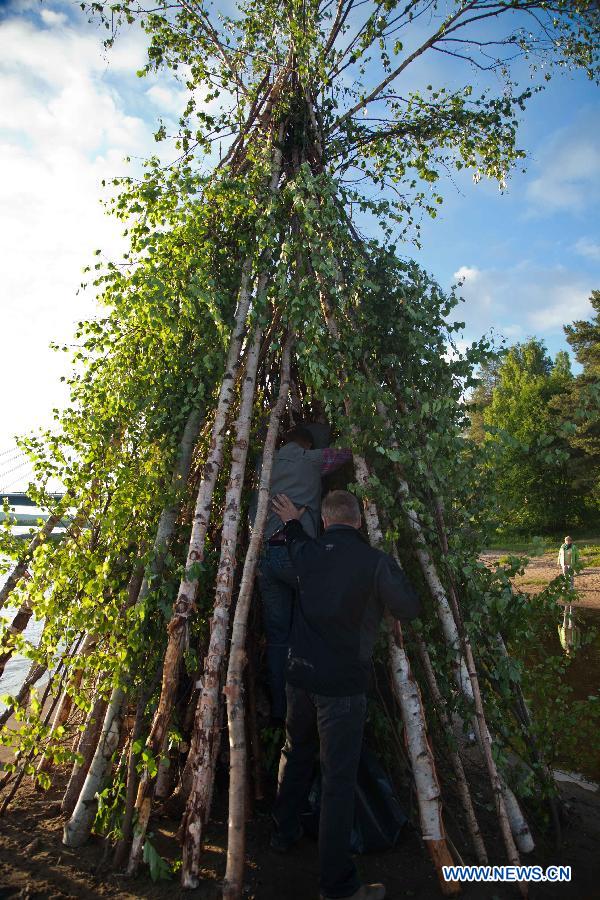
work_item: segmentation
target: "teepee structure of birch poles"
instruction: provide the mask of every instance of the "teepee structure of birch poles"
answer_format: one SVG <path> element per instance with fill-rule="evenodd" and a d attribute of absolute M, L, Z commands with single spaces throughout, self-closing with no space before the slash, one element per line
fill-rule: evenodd
<path fill-rule="evenodd" d="M 475 22 L 491 8 L 501 20 L 511 9 L 478 0 L 441 9 L 428 37 L 408 53 L 394 43 L 395 66 L 385 47 L 398 22 L 408 29 L 420 6 L 374 5 L 363 15 L 351 0 L 328 3 L 251 4 L 235 17 L 217 17 L 199 1 L 148 8 L 116 4 L 111 16 L 143 23 L 150 40 L 149 66 L 187 66 L 190 100 L 181 124 L 181 159 L 168 169 L 151 159 L 141 180 L 122 179 L 112 211 L 126 223 L 131 247 L 122 265 L 98 265 L 95 279 L 108 315 L 79 327 L 84 372 L 72 376 L 72 402 L 56 431 L 28 444 L 41 478 L 61 476 L 67 499 L 48 521 L 54 527 L 68 507 L 80 511 L 56 542 L 47 523 L 18 558 L 2 590 L 2 601 L 21 610 L 1 636 L 0 661 L 21 650 L 33 661 L 27 688 L 8 707 L 17 717 L 2 738 L 16 750 L 0 784 L 5 810 L 26 775 L 45 787 L 56 770 L 70 770 L 62 803 L 65 845 L 79 847 L 95 829 L 115 835 L 114 864 L 134 878 L 143 862 L 156 803 L 176 789 L 186 804 L 180 827 L 183 888 L 198 887 L 220 749 L 229 742 L 228 847 L 223 897 L 243 897 L 251 750 L 257 730 L 248 713 L 248 636 L 258 620 L 252 613 L 274 455 L 285 430 L 316 415 L 329 421 L 337 440 L 354 451 L 351 484 L 363 501 L 365 529 L 371 542 L 395 554 L 423 594 L 423 622 L 405 635 L 400 623 L 387 621 L 384 645 L 396 705 L 397 729 L 403 733 L 416 799 L 418 826 L 444 895 L 457 894 L 460 886 L 443 878 L 442 867 L 454 861 L 444 825 L 445 782 L 437 763 L 447 755 L 469 844 L 461 853 L 482 863 L 493 857 L 515 863 L 534 846 L 509 759 L 507 734 L 518 730 L 525 755 L 524 724 L 479 668 L 511 663 L 505 645 L 498 643 L 507 579 L 480 571 L 475 543 L 461 534 L 474 516 L 472 476 L 464 435 L 464 390 L 489 349 L 483 340 L 464 353 L 447 353 L 455 327 L 447 323 L 456 299 L 445 294 L 417 265 L 398 259 L 389 222 L 411 224 L 416 206 L 429 207 L 433 198 L 418 190 L 410 203 L 402 192 L 408 165 L 426 181 L 448 155 L 489 175 L 502 174 L 518 157 L 510 116 L 525 94 L 472 102 L 464 97 L 402 98 L 393 88 L 408 67 L 452 37 L 473 55 Z M 503 849 L 486 848 L 459 735 L 463 722 L 476 736 Z M 384 75 L 370 89 L 345 86 L 340 74 L 363 60 L 372 46 L 382 46 Z M 47 622 L 37 649 L 23 640 L 19 622 L 33 614 Z M 51 704 L 30 703 L 32 683 L 48 669 Z M 356 211 L 379 221 L 383 240 L 364 239 Z M 223 94 L 221 112 L 206 111 L 193 91 L 200 85 L 205 105 Z M 258 495 L 254 525 L 248 534 L 246 519 L 251 491 Z M 169 777 L 169 760 L 182 758 L 178 780 Z M 534 771 L 548 787 L 551 777 L 542 761 Z M 363 191 L 346 174 L 355 172 L 371 186 Z M 508 35 L 497 51 L 508 55 L 515 45 Z M 372 191 L 391 187 L 396 193 L 391 202 Z M 263 463 L 257 480 L 253 462 L 260 449 Z M 203 152 L 210 165 L 196 165 Z"/>

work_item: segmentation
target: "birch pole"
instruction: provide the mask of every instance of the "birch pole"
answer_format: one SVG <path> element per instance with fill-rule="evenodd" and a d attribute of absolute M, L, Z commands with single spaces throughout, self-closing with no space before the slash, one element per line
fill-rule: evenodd
<path fill-rule="evenodd" d="M 272 469 L 277 438 L 290 387 L 290 366 L 292 335 L 288 334 L 282 353 L 280 384 L 277 400 L 270 416 L 264 448 L 255 521 L 244 565 L 233 624 L 226 687 L 230 756 L 228 835 L 227 852 L 227 865 L 223 889 L 223 900 L 238 900 L 242 897 L 245 856 L 245 836 L 246 822 L 245 809 L 247 774 L 247 745 L 243 691 L 243 674 L 246 662 L 246 642 L 248 618 L 252 597 L 256 569 L 261 548 L 268 510 Z"/>
<path fill-rule="evenodd" d="M 250 280 L 252 261 L 248 257 L 244 262 L 235 318 L 229 345 L 225 370 L 218 399 L 212 431 L 211 447 L 198 490 L 184 573 L 168 627 L 168 641 L 164 659 L 161 693 L 146 745 L 147 749 L 154 758 L 158 757 L 162 750 L 174 701 L 188 626 L 188 621 L 194 610 L 199 578 L 197 573 L 205 554 L 205 540 L 211 513 L 212 499 L 222 462 L 227 416 L 233 399 L 236 379 L 241 363 L 241 350 L 251 298 Z M 146 768 L 141 777 L 135 804 L 138 822 L 144 833 L 150 814 L 153 779 Z M 132 874 L 137 870 L 143 843 L 138 839 L 141 833 L 135 832 L 127 873 Z"/>
<path fill-rule="evenodd" d="M 65 725 L 71 712 L 73 701 L 73 693 L 77 691 L 82 681 L 84 670 L 83 665 L 77 665 L 70 677 L 69 682 L 63 692 L 53 718 L 49 738 L 51 740 L 57 729 Z M 97 637 L 88 632 L 85 636 L 78 654 L 79 659 L 86 656 L 97 643 Z M 52 759 L 50 755 L 43 754 L 37 768 L 37 774 L 46 771 L 52 766 Z"/>
<path fill-rule="evenodd" d="M 448 738 L 448 752 L 456 780 L 456 784 L 472 844 L 478 862 L 483 865 L 487 865 L 488 861 L 487 853 L 473 804 L 460 753 L 457 749 L 452 748 L 451 743 L 454 738 L 452 724 L 446 709 L 445 702 L 440 691 L 425 641 L 420 634 L 416 636 L 417 648 L 428 686 L 442 726 Z"/>
<path fill-rule="evenodd" d="M 443 874 L 443 866 L 452 865 L 453 861 L 446 839 L 442 816 L 441 793 L 434 760 L 427 738 L 426 718 L 419 689 L 411 671 L 409 660 L 404 647 L 400 622 L 393 622 L 386 620 L 393 686 L 402 714 L 409 757 L 415 782 L 420 823 L 422 836 L 437 874 L 441 891 L 446 896 L 454 896 L 461 892 L 460 882 L 446 881 Z M 365 496 L 363 504 L 369 538 L 372 546 L 379 547 L 383 544 L 383 535 L 376 505 Z M 330 333 L 336 343 L 340 338 L 340 332 L 327 294 L 320 283 L 320 298 L 323 314 Z M 369 472 L 365 458 L 354 452 L 353 458 L 356 477 L 363 490 L 368 490 Z M 347 417 L 352 423 L 352 411 L 349 397 L 345 396 L 344 403 Z M 352 434 L 357 435 L 356 426 L 351 426 Z M 321 278 L 315 270 L 319 283 Z"/>
<path fill-rule="evenodd" d="M 398 495 L 409 526 L 415 538 L 415 551 L 426 582 L 436 604 L 444 636 L 453 653 L 453 674 L 459 690 L 475 710 L 475 730 L 491 781 L 498 815 L 509 861 L 515 865 L 520 862 L 515 840 L 524 853 L 531 851 L 534 845 L 531 833 L 514 794 L 500 777 L 491 753 L 491 738 L 485 719 L 473 656 L 468 639 L 465 634 L 465 657 L 463 657 L 457 623 L 444 589 L 428 550 L 422 528 L 417 513 L 406 503 L 410 496 L 410 490 L 402 474 L 396 465 L 399 480 Z M 315 269 L 315 274 L 319 283 L 321 304 L 324 317 L 332 337 L 339 343 L 340 334 L 321 274 Z M 379 413 L 389 425 L 387 412 L 383 403 L 379 401 L 376 406 Z M 346 397 L 346 413 L 350 417 L 349 402 Z M 520 890 L 526 891 L 526 883 L 520 882 Z M 335 280 L 339 287 L 341 279 L 338 274 Z M 368 377 L 368 367 L 362 364 Z M 307 235 L 309 246 L 311 235 Z"/>
<path fill-rule="evenodd" d="M 453 655 L 453 675 L 459 691 L 474 709 L 474 729 L 490 778 L 498 817 L 509 861 L 515 866 L 520 863 L 517 845 L 522 852 L 531 852 L 534 847 L 532 835 L 515 796 L 499 773 L 491 752 L 492 739 L 486 721 L 471 644 L 467 634 L 462 630 L 462 650 L 458 624 L 460 613 L 456 599 L 452 596 L 454 611 L 451 607 L 448 596 L 431 557 L 418 513 L 410 507 L 410 490 L 402 472 L 396 464 L 398 482 L 397 495 L 407 523 L 414 537 L 414 550 L 426 583 L 436 606 L 444 637 Z M 387 410 L 380 400 L 376 405 L 379 413 L 389 426 Z M 527 885 L 520 883 L 525 891 Z"/>
<path fill-rule="evenodd" d="M 421 834 L 437 874 L 441 893 L 446 896 L 455 896 L 461 892 L 460 882 L 446 881 L 442 867 L 453 865 L 453 859 L 447 844 L 442 814 L 441 792 L 432 752 L 427 737 L 426 719 L 419 687 L 413 675 L 404 645 L 401 624 L 387 616 L 386 622 L 392 679 L 395 694 L 402 713 L 407 749 L 415 782 Z M 381 546 L 383 539 L 377 508 L 374 503 L 364 498 L 365 515 L 370 541 L 373 546 Z M 369 471 L 363 456 L 353 453 L 356 478 L 364 490 L 369 486 Z M 346 411 L 350 416 L 350 403 L 346 400 Z"/>
<path fill-rule="evenodd" d="M 124 698 L 122 692 L 113 692 L 102 727 L 99 741 L 75 807 L 63 830 L 63 842 L 67 847 L 80 847 L 88 838 L 97 810 L 97 795 L 103 784 L 111 765 L 113 755 L 119 744 L 121 710 Z"/>
<path fill-rule="evenodd" d="M 65 815 L 70 817 L 74 809 L 89 770 L 102 728 L 105 715 L 108 704 L 108 700 L 97 694 L 86 718 L 83 730 L 79 739 L 76 753 L 82 757 L 81 762 L 76 762 L 72 769 L 68 784 L 61 802 L 61 810 Z"/>
<path fill-rule="evenodd" d="M 6 580 L 0 591 L 0 609 L 3 608 L 12 592 L 26 574 L 28 566 L 32 559 L 36 549 L 47 539 L 63 518 L 69 502 L 69 495 L 65 494 L 56 513 L 51 515 L 44 524 L 34 536 Z"/>
<path fill-rule="evenodd" d="M 95 746 L 95 750 L 88 767 L 86 758 L 90 751 L 89 740 L 94 740 L 97 733 L 95 718 L 90 724 L 84 757 L 87 771 L 83 779 L 83 768 L 75 766 L 63 801 L 63 810 L 73 818 L 66 823 L 63 833 L 63 842 L 68 846 L 78 846 L 84 843 L 89 835 L 93 821 L 86 812 L 93 805 L 95 796 L 102 787 L 102 781 L 108 770 L 106 762 L 106 748 L 119 742 L 118 732 L 115 739 L 115 730 L 119 728 L 119 711 L 123 704 L 125 693 L 123 686 L 117 685 L 113 689 L 105 710 L 104 717 Z M 199 408 L 194 408 L 189 415 L 182 436 L 170 486 L 176 497 L 161 512 L 153 548 L 154 553 L 150 574 L 143 579 L 136 602 L 139 606 L 144 601 L 149 591 L 151 578 L 160 572 L 174 529 L 179 505 L 177 494 L 186 481 L 189 474 L 195 441 L 199 430 L 201 414 Z M 80 792 L 76 794 L 77 786 L 81 786 Z"/>
<path fill-rule="evenodd" d="M 229 614 L 233 593 L 242 494 L 253 409 L 257 369 L 262 337 L 262 327 L 256 326 L 248 354 L 246 372 L 243 381 L 239 412 L 235 425 L 235 438 L 232 453 L 231 473 L 225 496 L 225 511 L 221 540 L 221 550 L 216 582 L 216 590 L 208 649 L 205 659 L 201 691 L 196 711 L 194 726 L 196 757 L 192 763 L 192 784 L 182 823 L 184 842 L 181 883 L 184 888 L 198 887 L 198 875 L 204 828 L 210 813 L 214 781 L 214 771 L 220 745 L 220 714 L 223 665 L 229 628 Z M 146 822 L 138 820 L 128 871 L 131 873 L 134 854 L 138 849 L 142 830 Z M 260 293 L 264 294 L 267 275 L 261 277 Z"/>

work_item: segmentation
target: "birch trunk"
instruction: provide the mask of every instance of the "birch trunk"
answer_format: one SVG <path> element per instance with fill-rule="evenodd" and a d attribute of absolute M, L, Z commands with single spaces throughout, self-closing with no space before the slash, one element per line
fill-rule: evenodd
<path fill-rule="evenodd" d="M 264 800 L 261 743 L 257 719 L 257 705 L 255 661 L 254 657 L 255 651 L 254 640 L 247 652 L 247 667 L 246 671 L 247 681 L 248 709 L 249 723 L 248 732 L 251 750 L 253 770 L 254 801 Z M 252 624 L 250 624 L 250 634 L 252 634 Z"/>
<path fill-rule="evenodd" d="M 457 623 L 444 589 L 429 553 L 417 513 L 408 506 L 407 501 L 410 496 L 409 486 L 399 472 L 399 498 L 406 515 L 407 522 L 415 538 L 415 551 L 424 576 L 437 608 L 444 636 L 453 653 L 453 674 L 459 690 L 475 708 L 475 731 L 491 780 L 499 819 L 509 860 L 515 864 L 520 863 L 515 841 L 523 852 L 530 852 L 534 846 L 531 833 L 514 794 L 500 777 L 490 751 L 491 739 L 485 719 L 471 647 L 465 645 L 465 657 L 463 657 Z M 321 300 L 324 316 L 333 338 L 339 340 L 340 336 L 327 292 L 322 287 Z M 379 412 L 386 421 L 388 417 L 383 403 L 379 402 L 377 406 Z M 500 786 L 500 794 L 496 790 L 496 781 Z M 522 892 L 526 885 L 520 884 Z M 509 828 L 505 827 L 508 818 Z"/>
<path fill-rule="evenodd" d="M 460 692 L 475 710 L 475 720 L 474 729 L 487 767 L 495 798 L 498 816 L 509 860 L 512 864 L 519 864 L 518 848 L 523 852 L 531 852 L 534 847 L 532 835 L 515 796 L 499 773 L 489 749 L 492 740 L 485 718 L 471 644 L 463 628 L 462 643 L 458 628 L 460 613 L 456 597 L 451 595 L 453 609 L 430 554 L 418 514 L 410 506 L 410 488 L 396 465 L 398 476 L 398 498 L 405 515 L 407 523 L 414 537 L 414 550 L 426 583 L 436 606 L 444 637 L 452 653 L 454 679 Z M 387 412 L 382 402 L 376 405 L 381 416 L 387 421 Z M 442 507 L 438 506 L 436 513 L 439 522 Z M 496 793 L 496 780 L 500 786 L 500 795 Z M 508 833 L 505 822 L 507 817 L 509 825 Z"/>
<path fill-rule="evenodd" d="M 248 617 L 252 597 L 255 574 L 267 518 L 274 453 L 282 415 L 285 408 L 290 386 L 290 364 L 292 337 L 288 334 L 282 354 L 280 386 L 277 400 L 270 417 L 263 453 L 263 462 L 259 484 L 256 517 L 245 561 L 233 625 L 226 688 L 230 751 L 229 803 L 227 865 L 223 889 L 223 900 L 237 900 L 242 897 L 245 859 L 245 808 L 247 777 L 247 753 L 243 690 L 243 674 L 246 661 L 245 649 Z"/>
<path fill-rule="evenodd" d="M 84 670 L 82 666 L 77 666 L 71 675 L 68 685 L 63 692 L 52 721 L 51 729 L 48 740 L 51 741 L 53 736 L 58 728 L 65 725 L 67 721 L 73 705 L 73 693 L 77 691 L 81 683 Z M 95 636 L 87 633 L 78 654 L 80 658 L 88 654 L 98 641 Z M 51 757 L 47 755 L 43 755 L 37 767 L 37 772 L 40 773 L 48 770 L 51 766 L 52 761 Z"/>
<path fill-rule="evenodd" d="M 449 739 L 448 750 L 451 764 L 455 775 L 457 788 L 474 851 L 478 862 L 483 865 L 487 865 L 488 861 L 487 853 L 472 801 L 471 795 L 459 751 L 451 747 L 454 736 L 451 721 L 446 710 L 445 702 L 441 694 L 425 642 L 421 636 L 417 635 L 417 645 L 418 651 L 430 692 L 443 728 Z"/>
<path fill-rule="evenodd" d="M 461 892 L 460 882 L 446 881 L 443 874 L 443 866 L 453 865 L 453 860 L 447 845 L 442 816 L 441 792 L 437 778 L 433 756 L 428 742 L 424 712 L 419 688 L 412 674 L 407 654 L 403 646 L 399 623 L 388 622 L 388 641 L 394 690 L 402 712 L 406 743 L 416 788 L 421 833 L 437 873 L 442 894 L 446 896 L 453 896 Z"/>
<path fill-rule="evenodd" d="M 82 762 L 74 765 L 61 805 L 61 810 L 69 818 L 73 811 L 89 770 L 99 738 L 107 706 L 107 702 L 103 697 L 97 696 L 87 717 L 84 729 L 80 736 L 76 752 L 82 756 Z"/>
<path fill-rule="evenodd" d="M 144 712 L 148 697 L 145 688 L 140 688 L 136 709 L 136 713 L 130 741 L 127 765 L 127 781 L 124 813 L 121 828 L 122 835 L 117 842 L 113 859 L 114 868 L 119 869 L 125 862 L 128 851 L 132 828 L 135 797 L 137 786 L 137 765 L 138 755 L 135 750 L 136 744 L 142 733 L 144 721 Z"/>
<path fill-rule="evenodd" d="M 92 785 L 91 778 L 103 778 L 107 767 L 103 765 L 104 748 L 116 740 L 115 747 L 119 742 L 119 719 L 113 711 L 121 709 L 125 694 L 121 685 L 113 688 L 109 703 L 105 707 L 104 720 L 98 733 L 95 722 L 89 729 L 88 737 L 95 749 L 92 756 L 89 744 L 85 744 L 85 760 L 83 766 L 74 768 L 63 802 L 63 810 L 75 818 L 76 824 L 71 830 L 68 822 L 62 840 L 70 846 L 82 845 L 89 834 L 93 820 L 84 814 L 94 796 L 102 787 L 101 780 Z M 170 485 L 174 498 L 161 512 L 153 548 L 154 553 L 150 574 L 142 580 L 136 604 L 143 603 L 148 594 L 152 578 L 159 574 L 162 569 L 167 550 L 174 531 L 179 504 L 178 493 L 187 481 L 195 442 L 199 429 L 201 411 L 196 407 L 189 414 L 181 440 L 178 455 Z M 78 844 L 69 844 L 72 830 Z M 87 765 L 88 754 L 93 757 Z M 84 837 L 84 828 L 88 831 Z"/>
<path fill-rule="evenodd" d="M 209 645 L 205 659 L 201 691 L 195 717 L 193 746 L 197 748 L 195 758 L 191 760 L 192 784 L 182 824 L 182 832 L 184 839 L 182 874 L 181 881 L 184 888 L 197 888 L 204 828 L 210 813 L 214 781 L 214 771 L 220 745 L 219 711 L 222 700 L 223 665 L 229 628 L 229 613 L 233 592 L 242 492 L 244 480 L 256 381 L 256 376 L 263 329 L 257 326 L 253 336 L 242 386 L 239 413 L 235 425 L 235 438 L 232 454 L 231 473 L 225 496 L 225 511 L 221 540 L 221 550 L 216 582 L 216 591 Z M 266 286 L 266 275 L 260 275 L 259 293 L 263 296 Z"/>
<path fill-rule="evenodd" d="M 167 755 L 161 756 L 156 777 L 155 796 L 158 800 L 165 800 L 169 797 L 173 791 L 174 769 L 175 754 L 179 751 L 172 751 Z"/>
<path fill-rule="evenodd" d="M 63 830 L 63 843 L 70 847 L 78 847 L 85 843 L 89 836 L 97 810 L 97 795 L 103 784 L 112 763 L 112 757 L 119 744 L 120 728 L 120 719 L 123 700 L 123 691 L 116 691 L 113 695 L 107 709 L 100 736 L 90 767 L 73 811 Z"/>
<path fill-rule="evenodd" d="M 243 264 L 241 281 L 234 324 L 230 340 L 224 376 L 218 400 L 212 432 L 211 448 L 198 491 L 184 574 L 168 628 L 168 641 L 164 659 L 161 693 L 146 746 L 154 758 L 158 757 L 162 750 L 175 697 L 182 657 L 188 631 L 188 620 L 194 611 L 198 580 L 193 567 L 204 560 L 206 534 L 209 522 L 213 494 L 222 461 L 227 415 L 233 399 L 236 376 L 240 366 L 240 355 L 251 297 L 250 282 L 251 260 L 247 259 Z M 137 825 L 127 871 L 131 875 L 137 870 L 150 813 L 153 781 L 147 770 L 142 773 L 136 799 Z"/>
<path fill-rule="evenodd" d="M 421 833 L 438 877 L 441 892 L 446 896 L 454 896 L 461 892 L 460 882 L 446 881 L 443 874 L 443 866 L 452 865 L 453 861 L 446 839 L 442 816 L 441 794 L 433 757 L 427 738 L 426 718 L 419 689 L 412 673 L 404 645 L 400 623 L 387 617 L 386 623 L 390 656 L 390 666 L 394 691 L 402 713 L 407 748 L 416 789 Z M 378 513 L 374 503 L 366 499 L 364 503 L 366 520 L 370 541 L 373 546 L 381 546 L 383 539 Z M 357 454 L 353 454 L 357 480 L 365 489 L 368 485 L 369 473 L 366 461 Z M 350 403 L 346 400 L 346 412 L 350 416 Z"/>
<path fill-rule="evenodd" d="M 441 795 L 433 758 L 427 739 L 426 719 L 418 687 L 412 675 L 408 658 L 404 649 L 400 624 L 387 620 L 391 667 L 394 690 L 402 712 L 409 756 L 417 791 L 417 798 L 422 835 L 437 874 L 442 893 L 447 896 L 455 895 L 461 892 L 460 882 L 446 882 L 441 866 L 452 865 L 453 861 L 446 840 L 442 818 Z M 373 546 L 380 547 L 383 542 L 383 537 L 377 509 L 374 503 L 365 496 L 364 503 L 365 518 L 370 541 Z M 321 276 L 315 273 L 321 286 L 320 297 L 324 317 L 331 335 L 337 342 L 340 338 L 340 333 L 327 293 L 323 288 Z M 365 458 L 354 452 L 354 467 L 357 480 L 364 489 L 368 488 L 369 472 Z M 345 405 L 347 418 L 352 422 L 352 413 L 350 401 L 346 396 Z M 357 434 L 354 426 L 351 433 Z"/>

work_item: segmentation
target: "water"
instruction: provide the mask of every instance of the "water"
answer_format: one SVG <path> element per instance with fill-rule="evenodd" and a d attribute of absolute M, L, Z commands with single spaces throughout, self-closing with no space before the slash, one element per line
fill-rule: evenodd
<path fill-rule="evenodd" d="M 572 660 L 567 673 L 567 682 L 573 690 L 573 699 L 581 700 L 600 691 L 600 610 L 574 607 L 575 622 L 582 636 L 589 635 L 591 628 L 595 629 L 596 633 L 592 642 L 578 648 L 571 653 Z M 17 692 L 28 672 L 31 662 L 19 654 L 10 659 L 0 680 L 0 696 L 7 693 L 13 695 Z M 25 638 L 37 645 L 40 639 L 44 622 L 32 618 L 24 632 Z M 564 652 L 561 645 L 557 628 L 552 631 L 542 648 L 550 655 L 559 655 Z M 585 766 L 584 774 L 600 782 L 600 759 L 591 766 Z M 16 611 L 14 607 L 8 607 L 0 612 L 1 617 L 11 621 Z M 563 765 L 571 771 L 582 769 L 577 760 L 565 760 Z M 43 675 L 37 685 L 43 685 L 49 676 Z M 0 574 L 0 587 L 4 582 L 6 576 Z M 0 703 L 0 711 L 5 706 Z"/>
<path fill-rule="evenodd" d="M 21 686 L 31 666 L 31 661 L 19 654 L 15 654 L 7 663 L 4 671 L 0 679 L 0 695 L 9 694 L 14 696 Z M 37 646 L 40 639 L 43 627 L 43 621 L 32 618 L 23 633 L 25 638 Z M 17 611 L 16 607 L 8 606 L 0 611 L 0 618 L 10 622 Z M 13 535 L 27 535 L 34 532 L 30 526 L 13 526 L 11 530 Z M 18 510 L 23 510 L 34 515 L 47 515 L 43 510 L 37 507 L 19 507 Z M 49 675 L 45 674 L 37 683 L 38 686 L 44 685 L 47 681 Z M 7 574 L 0 575 L 0 588 L 5 582 Z M 64 528 L 57 528 L 54 533 L 59 534 L 63 532 Z M 5 704 L 0 702 L 0 710 L 5 709 Z M 8 558 L 2 557 L 0 561 L 4 563 Z"/>
<path fill-rule="evenodd" d="M 572 659 L 566 674 L 566 682 L 572 689 L 572 700 L 585 700 L 589 695 L 600 695 L 600 610 L 587 608 L 573 607 L 573 620 L 575 627 L 576 648 L 566 653 Z M 561 767 L 567 770 L 580 772 L 597 782 L 600 781 L 600 753 L 594 759 L 590 759 L 587 753 L 580 758 L 565 758 L 560 760 Z M 541 649 L 549 655 L 558 656 L 565 653 L 560 640 L 557 620 L 557 626 L 542 644 Z M 577 647 L 578 638 L 588 639 L 593 632 L 595 632 L 591 641 Z M 539 659 L 539 648 L 534 655 Z"/>
<path fill-rule="evenodd" d="M 573 688 L 573 699 L 583 699 L 592 694 L 597 695 L 600 689 L 600 610 L 585 608 L 573 607 L 573 619 L 581 637 L 588 637 L 593 628 L 596 632 L 592 641 L 570 652 L 572 659 L 567 675 L 568 683 Z M 558 655 L 563 651 L 561 645 L 557 628 L 548 642 L 546 650 L 554 655 Z"/>
<path fill-rule="evenodd" d="M 7 694 L 14 695 L 20 688 L 31 666 L 31 661 L 19 654 L 15 654 L 7 663 L 4 671 L 0 679 L 0 696 Z M 32 618 L 23 633 L 25 638 L 37 646 L 41 636 L 43 625 L 43 621 Z M 0 613 L 1 619 L 11 622 L 18 608 L 7 606 Z M 4 583 L 7 575 L 0 575 L 0 588 Z M 43 675 L 38 684 L 44 684 L 48 677 Z M 5 704 L 0 702 L 0 710 L 5 709 Z"/>

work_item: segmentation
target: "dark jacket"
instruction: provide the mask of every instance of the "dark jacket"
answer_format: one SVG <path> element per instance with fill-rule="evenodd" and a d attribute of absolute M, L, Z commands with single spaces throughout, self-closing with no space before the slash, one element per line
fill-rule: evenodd
<path fill-rule="evenodd" d="M 351 526 L 341 525 L 330 526 L 319 538 L 311 538 L 295 519 L 285 525 L 286 542 L 299 585 L 297 601 L 294 610 L 287 674 L 288 683 L 315 693 L 331 696 L 348 696 L 364 692 L 369 682 L 372 654 L 382 616 L 386 608 L 395 618 L 410 620 L 420 614 L 420 601 L 404 572 L 390 556 L 371 547 L 359 531 Z"/>

